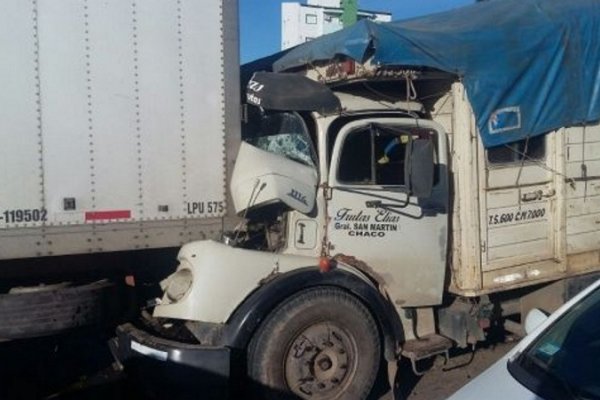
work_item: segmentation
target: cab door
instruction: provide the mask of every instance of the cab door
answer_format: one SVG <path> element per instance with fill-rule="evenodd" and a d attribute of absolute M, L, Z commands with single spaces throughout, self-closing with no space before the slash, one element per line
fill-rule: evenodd
<path fill-rule="evenodd" d="M 378 118 L 350 122 L 337 132 L 329 132 L 329 142 L 333 144 L 329 174 L 330 195 L 327 205 L 328 221 L 327 237 L 331 255 L 342 254 L 352 256 L 365 263 L 385 282 L 387 291 L 397 306 L 420 306 L 440 304 L 444 283 L 448 235 L 448 185 L 446 136 L 440 126 L 430 121 L 401 118 Z M 419 197 L 412 193 L 407 171 L 411 162 L 408 152 L 414 140 L 432 141 L 434 149 L 434 181 L 433 188 L 428 195 Z"/>

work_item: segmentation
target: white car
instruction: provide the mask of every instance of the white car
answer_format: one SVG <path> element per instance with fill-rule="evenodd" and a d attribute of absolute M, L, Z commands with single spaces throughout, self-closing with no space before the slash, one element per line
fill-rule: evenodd
<path fill-rule="evenodd" d="M 527 317 L 525 324 L 529 334 L 511 351 L 481 375 L 454 394 L 447 400 L 600 400 L 600 279 L 559 309 L 546 319 L 539 310 L 533 310 Z"/>

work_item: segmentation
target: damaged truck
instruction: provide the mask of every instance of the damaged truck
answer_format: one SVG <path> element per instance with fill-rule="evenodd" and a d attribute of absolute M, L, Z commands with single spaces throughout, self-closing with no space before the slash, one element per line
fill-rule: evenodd
<path fill-rule="evenodd" d="M 446 353 L 454 346 L 466 347 L 484 339 L 488 326 L 502 322 L 508 331 L 522 332 L 521 318 L 534 306 L 550 313 L 586 283 L 600 267 L 600 49 L 600 5 L 594 0 L 508 0 L 478 3 L 458 10 L 410 20 L 381 24 L 365 21 L 242 68 L 242 76 L 248 76 L 242 126 L 242 138 L 229 188 L 234 208 L 243 221 L 220 240 L 191 241 L 180 249 L 177 270 L 161 283 L 164 291 L 144 320 L 120 326 L 111 347 L 119 360 L 144 356 L 168 365 L 189 366 L 224 378 L 241 365 L 260 398 L 366 399 L 386 361 L 392 378 L 399 359 L 408 358 L 416 374 L 423 373 L 421 360 Z"/>

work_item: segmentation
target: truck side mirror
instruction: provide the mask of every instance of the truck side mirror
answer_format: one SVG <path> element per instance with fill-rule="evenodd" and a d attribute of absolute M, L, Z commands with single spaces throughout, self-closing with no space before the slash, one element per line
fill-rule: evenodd
<path fill-rule="evenodd" d="M 405 170 L 405 181 L 411 194 L 418 198 L 429 198 L 432 192 L 434 177 L 434 145 L 431 138 L 423 139 L 420 138 L 409 141 L 406 153 Z"/>

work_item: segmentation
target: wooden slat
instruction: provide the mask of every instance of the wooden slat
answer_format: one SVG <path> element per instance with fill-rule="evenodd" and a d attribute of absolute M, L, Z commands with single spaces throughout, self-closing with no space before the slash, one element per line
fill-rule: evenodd
<path fill-rule="evenodd" d="M 578 143 L 584 143 L 584 127 L 571 127 L 566 130 L 567 134 L 567 144 Z M 592 126 L 587 126 L 585 129 L 585 142 L 587 143 L 600 141 L 600 125 L 597 124 Z"/>
<path fill-rule="evenodd" d="M 521 168 L 519 162 L 510 166 L 494 168 L 489 168 L 488 175 L 487 188 L 500 188 L 516 186 L 518 184 L 519 186 L 546 182 L 550 181 L 552 178 L 551 172 L 538 165 L 532 164 L 526 164 Z"/>
<path fill-rule="evenodd" d="M 503 208 L 488 210 L 486 222 L 490 231 L 505 227 L 526 224 L 530 224 L 534 222 L 538 222 L 547 221 L 550 216 L 550 211 L 548 208 L 547 203 L 543 202 L 540 203 L 528 204 L 520 206 L 514 206 Z"/>
<path fill-rule="evenodd" d="M 567 218 L 590 214 L 600 213 L 600 195 L 596 196 L 589 196 L 585 198 L 567 199 Z"/>
<path fill-rule="evenodd" d="M 545 255 L 549 255 L 551 250 L 548 239 L 542 239 L 505 246 L 501 246 L 488 249 L 488 260 L 491 261 L 502 259 L 529 255 L 530 254 L 535 254 L 540 256 L 540 260 Z"/>
<path fill-rule="evenodd" d="M 546 239 L 548 236 L 548 225 L 546 221 L 539 222 L 533 222 L 521 225 L 501 227 L 501 228 L 490 230 L 488 234 L 488 247 L 491 248 L 535 240 Z"/>
<path fill-rule="evenodd" d="M 583 163 L 587 169 L 585 176 L 582 167 L 582 162 L 580 161 L 568 162 L 567 165 L 566 175 L 570 178 L 576 178 L 595 177 L 600 177 L 600 160 L 593 160 L 589 161 L 587 160 Z"/>
<path fill-rule="evenodd" d="M 567 235 L 580 234 L 578 233 L 597 232 L 600 236 L 600 213 L 593 213 L 595 214 L 590 214 L 573 217 L 567 220 Z"/>
<path fill-rule="evenodd" d="M 573 188 L 569 183 L 567 186 L 567 199 L 580 198 L 600 195 L 600 179 L 589 179 L 585 181 L 579 181 L 575 182 Z"/>
<path fill-rule="evenodd" d="M 538 200 L 525 202 L 521 200 L 521 195 L 527 193 L 542 191 L 542 193 L 547 193 L 551 190 L 549 185 L 539 185 L 535 186 L 530 186 L 522 188 L 503 189 L 495 190 L 487 192 L 487 206 L 488 210 L 494 210 L 508 207 L 531 206 L 538 204 L 545 204 L 548 200 Z"/>
<path fill-rule="evenodd" d="M 490 209 L 506 207 L 518 204 L 519 194 L 519 190 L 512 188 L 510 189 L 502 189 L 491 191 L 487 193 L 487 205 L 488 209 Z"/>
<path fill-rule="evenodd" d="M 567 161 L 572 162 L 586 160 L 586 161 L 599 160 L 600 158 L 600 142 L 592 142 L 594 143 L 578 144 L 572 144 L 567 146 Z"/>
<path fill-rule="evenodd" d="M 579 234 L 573 234 L 567 236 L 567 248 L 568 254 L 575 254 L 583 252 L 588 251 L 596 250 L 600 248 L 600 233 L 596 231 L 597 232 L 591 232 Z"/>

